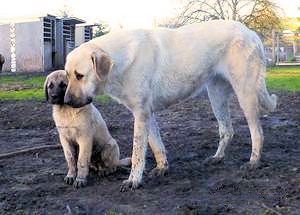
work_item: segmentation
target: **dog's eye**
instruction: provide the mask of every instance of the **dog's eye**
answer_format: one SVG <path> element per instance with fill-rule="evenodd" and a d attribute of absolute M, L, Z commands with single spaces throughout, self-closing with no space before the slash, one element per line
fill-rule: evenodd
<path fill-rule="evenodd" d="M 76 78 L 77 80 L 81 80 L 84 76 L 85 75 L 80 74 L 75 71 Z"/>
<path fill-rule="evenodd" d="M 64 83 L 62 81 L 59 85 L 60 88 L 64 88 L 68 86 Z"/>
<path fill-rule="evenodd" d="M 54 84 L 51 82 L 49 86 L 50 89 L 53 89 L 54 88 Z"/>

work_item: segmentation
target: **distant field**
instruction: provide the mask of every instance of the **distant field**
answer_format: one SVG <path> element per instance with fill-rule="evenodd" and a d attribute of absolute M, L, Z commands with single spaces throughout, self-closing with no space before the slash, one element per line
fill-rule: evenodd
<path fill-rule="evenodd" d="M 267 85 L 270 90 L 279 91 L 296 92 L 300 92 L 300 68 L 273 68 L 268 70 L 267 75 Z"/>
<path fill-rule="evenodd" d="M 43 88 L 43 85 L 46 77 L 43 75 L 31 75 L 18 74 L 14 75 L 1 75 L 0 78 L 0 99 L 3 100 L 41 100 L 45 99 Z"/>
<path fill-rule="evenodd" d="M 18 74 L 14 75 L 0 75 L 0 100 L 44 100 L 45 98 L 43 87 L 44 82 L 46 77 L 43 75 L 30 75 Z M 272 68 L 268 69 L 267 76 L 267 86 L 269 90 L 274 91 L 296 92 L 300 92 L 300 68 Z M 107 102 L 110 98 L 106 96 L 98 96 L 96 100 L 103 102 Z"/>

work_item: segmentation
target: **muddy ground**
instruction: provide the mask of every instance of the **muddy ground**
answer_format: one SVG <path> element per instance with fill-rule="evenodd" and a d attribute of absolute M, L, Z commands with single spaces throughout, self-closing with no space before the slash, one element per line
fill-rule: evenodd
<path fill-rule="evenodd" d="M 67 171 L 62 148 L 42 150 L 20 154 L 0 160 L 0 214 L 161 214 L 300 214 L 300 94 L 276 93 L 281 97 L 277 112 L 261 117 L 265 136 L 261 167 L 255 171 L 247 172 L 240 171 L 240 167 L 249 159 L 251 151 L 250 136 L 247 124 L 237 103 L 233 98 L 232 112 L 235 131 L 234 139 L 227 149 L 227 154 L 224 163 L 213 166 L 202 166 L 204 159 L 215 153 L 218 141 L 217 123 L 213 115 L 206 95 L 201 96 L 172 106 L 157 113 L 158 122 L 160 126 L 162 138 L 168 151 L 168 157 L 170 168 L 169 175 L 152 181 L 148 174 L 155 164 L 152 152 L 148 150 L 146 168 L 143 187 L 133 192 L 119 193 L 120 183 L 129 176 L 130 169 L 124 168 L 109 176 L 103 178 L 91 172 L 88 179 L 87 187 L 76 190 L 71 186 L 64 183 L 63 179 Z M 12 102 L 0 101 L 0 154 L 13 152 L 38 146 L 59 144 L 58 134 L 51 116 L 51 106 L 45 102 Z M 133 117 L 124 107 L 111 101 L 104 104 L 96 103 L 108 125 L 112 135 L 119 143 L 122 157 L 131 156 L 133 132 Z"/>

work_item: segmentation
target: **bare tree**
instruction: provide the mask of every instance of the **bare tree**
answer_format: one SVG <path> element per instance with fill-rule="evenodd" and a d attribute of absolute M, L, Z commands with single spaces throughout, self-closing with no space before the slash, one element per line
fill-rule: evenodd
<path fill-rule="evenodd" d="M 277 27 L 280 22 L 279 16 L 282 11 L 280 7 L 272 0 L 188 0 L 186 4 L 183 8 L 182 12 L 178 18 L 181 25 L 184 25 L 188 23 L 198 22 L 218 19 L 239 21 L 245 24 L 249 27 L 255 29 L 259 33 L 265 37 L 266 29 L 269 31 Z"/>
<path fill-rule="evenodd" d="M 102 36 L 110 32 L 110 29 L 108 24 L 98 23 L 99 24 L 95 24 L 95 28 L 93 29 L 95 29 L 93 37 L 94 38 Z"/>

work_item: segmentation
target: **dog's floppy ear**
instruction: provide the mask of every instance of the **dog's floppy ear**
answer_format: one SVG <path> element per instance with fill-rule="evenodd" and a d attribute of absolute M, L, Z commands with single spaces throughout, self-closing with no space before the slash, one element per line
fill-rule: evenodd
<path fill-rule="evenodd" d="M 95 51 L 97 52 L 93 52 L 91 57 L 92 59 L 94 69 L 94 73 L 95 71 L 97 77 L 100 81 L 104 81 L 106 78 L 109 72 L 111 71 L 113 63 L 112 62 L 111 58 L 105 53 L 101 51 Z"/>
<path fill-rule="evenodd" d="M 48 82 L 48 77 L 47 77 L 44 83 L 44 90 L 46 98 L 46 100 L 47 102 L 49 98 L 48 93 L 48 86 L 47 88 Z"/>

